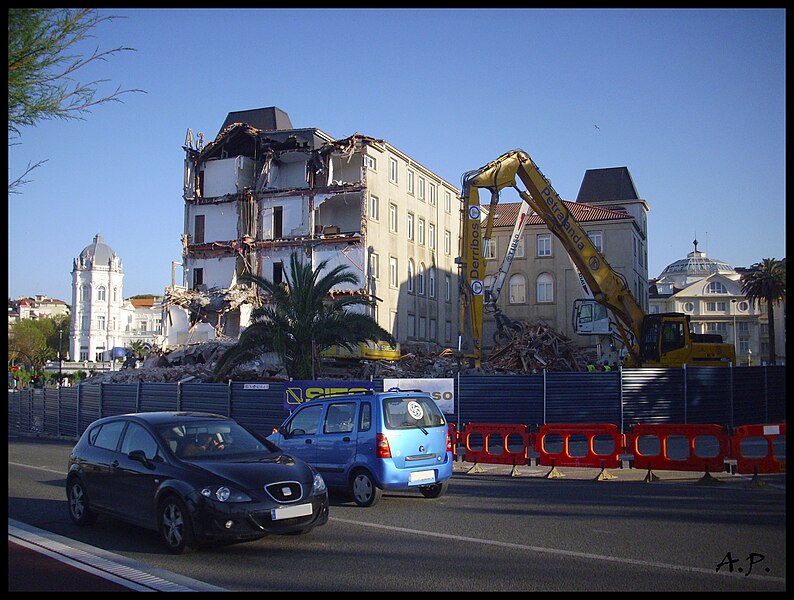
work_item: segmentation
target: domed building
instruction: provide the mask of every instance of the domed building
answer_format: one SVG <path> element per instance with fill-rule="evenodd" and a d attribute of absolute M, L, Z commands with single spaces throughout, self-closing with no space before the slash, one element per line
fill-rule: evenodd
<path fill-rule="evenodd" d="M 97 233 L 92 243 L 85 247 L 73 262 L 72 281 L 72 321 L 70 345 L 70 355 L 74 360 L 87 361 L 102 361 L 113 347 L 122 344 L 120 340 L 123 279 L 122 261 L 111 247 L 107 245 L 101 235 Z"/>
<path fill-rule="evenodd" d="M 698 250 L 698 240 L 693 240 L 694 248 L 687 256 L 668 265 L 657 278 L 649 281 L 649 313 L 679 312 L 690 315 L 692 332 L 697 333 L 720 334 L 724 342 L 733 343 L 736 349 L 737 365 L 761 364 L 769 358 L 769 336 L 766 306 L 754 305 L 747 300 L 742 292 L 741 273 L 727 262 L 707 256 L 705 252 Z M 782 339 L 785 335 L 779 330 L 776 346 L 778 364 L 785 364 L 785 345 Z"/>

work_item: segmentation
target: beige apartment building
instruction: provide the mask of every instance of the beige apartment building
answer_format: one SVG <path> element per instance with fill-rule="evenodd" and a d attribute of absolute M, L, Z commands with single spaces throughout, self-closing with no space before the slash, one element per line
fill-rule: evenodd
<path fill-rule="evenodd" d="M 564 247 L 535 212 L 531 212 L 498 301 L 499 308 L 508 318 L 532 322 L 541 321 L 573 341 L 580 347 L 591 350 L 601 360 L 618 361 L 621 345 L 613 335 L 580 335 L 575 333 L 572 313 L 575 300 L 589 297 L 581 283 L 576 269 Z M 632 292 L 647 312 L 648 308 L 647 214 L 650 209 L 647 201 L 639 197 L 627 167 L 587 170 L 575 202 L 565 201 L 568 209 L 615 271 L 624 277 Z M 485 289 L 489 289 L 506 253 L 521 203 L 509 202 L 497 204 L 492 241 L 487 247 Z M 493 336 L 496 332 L 496 321 L 485 312 L 483 327 L 483 343 L 486 350 L 493 347 Z"/>
<path fill-rule="evenodd" d="M 235 340 L 250 319 L 254 292 L 237 284 L 238 276 L 249 271 L 275 282 L 283 281 L 291 253 L 297 251 L 315 266 L 326 260 L 330 268 L 342 264 L 358 276 L 359 283 L 338 293 L 363 294 L 378 301 L 371 315 L 400 342 L 422 342 L 431 347 L 449 347 L 457 336 L 457 265 L 459 230 L 458 190 L 424 165 L 383 140 L 357 134 L 338 140 L 316 128 L 294 128 L 286 112 L 271 107 L 229 113 L 214 140 L 205 145 L 202 134 L 188 132 L 185 149 L 183 258 L 181 265 L 175 262 L 172 286 L 166 290 L 164 328 L 166 346 L 219 339 Z M 177 281 L 178 266 L 182 266 L 182 282 Z"/>

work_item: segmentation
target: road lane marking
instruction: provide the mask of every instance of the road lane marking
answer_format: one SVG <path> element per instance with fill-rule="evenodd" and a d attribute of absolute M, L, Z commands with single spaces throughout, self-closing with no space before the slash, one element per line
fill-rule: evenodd
<path fill-rule="evenodd" d="M 62 475 L 66 475 L 65 471 L 61 470 L 57 470 L 47 467 L 42 467 L 12 462 L 8 461 L 8 465 L 32 469 L 36 470 L 40 470 L 56 474 Z"/>
<path fill-rule="evenodd" d="M 460 542 L 465 542 L 555 555 L 559 555 L 583 559 L 619 563 L 644 567 L 650 567 L 683 572 L 737 577 L 736 575 L 725 570 L 718 572 L 714 569 L 703 568 L 626 558 L 535 546 L 441 533 L 363 522 L 335 517 L 329 517 L 329 520 L 390 531 L 445 539 Z M 785 578 L 753 574 L 752 577 L 778 583 L 785 583 Z"/>

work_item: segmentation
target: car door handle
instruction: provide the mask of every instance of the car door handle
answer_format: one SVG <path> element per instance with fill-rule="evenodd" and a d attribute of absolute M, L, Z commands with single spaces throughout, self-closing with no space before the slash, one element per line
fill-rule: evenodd
<path fill-rule="evenodd" d="M 312 443 L 312 439 L 310 438 L 306 439 L 305 442 L 306 444 L 310 444 Z"/>
<path fill-rule="evenodd" d="M 119 462 L 118 460 L 114 460 L 111 464 L 110 466 L 115 469 L 119 467 Z"/>
<path fill-rule="evenodd" d="M 343 439 L 344 442 L 348 442 L 352 439 L 349 436 L 345 436 Z"/>

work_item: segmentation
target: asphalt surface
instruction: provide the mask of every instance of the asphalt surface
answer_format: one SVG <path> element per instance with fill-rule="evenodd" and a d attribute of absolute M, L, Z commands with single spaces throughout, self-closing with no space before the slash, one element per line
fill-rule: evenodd
<path fill-rule="evenodd" d="M 221 588 L 71 539 L 13 520 L 9 519 L 8 591 L 227 591 Z M 727 473 L 705 474 L 701 472 L 657 471 L 652 474 L 640 469 L 604 470 L 565 467 L 556 469 L 538 465 L 513 467 L 509 465 L 479 464 L 456 462 L 454 467 L 455 477 L 496 479 L 513 478 L 558 478 L 564 481 L 608 480 L 633 481 L 639 484 L 658 482 L 662 485 L 666 482 L 713 486 L 725 483 L 762 487 L 767 485 L 763 478 L 741 477 Z M 346 519 L 335 519 L 341 523 Z"/>

